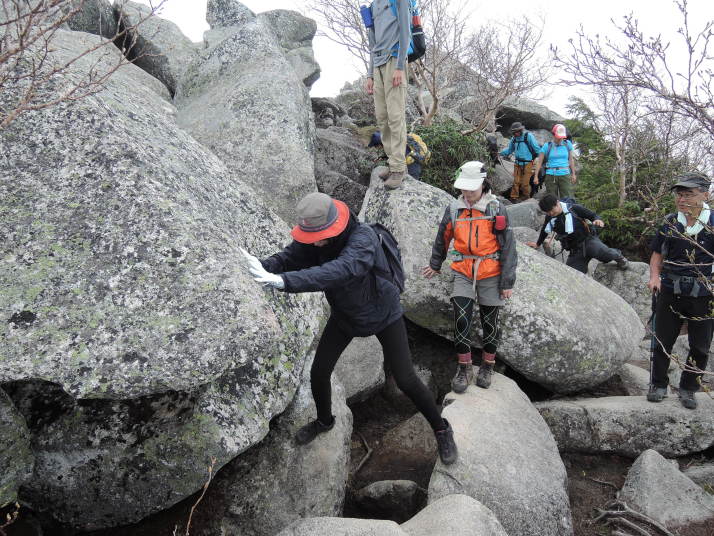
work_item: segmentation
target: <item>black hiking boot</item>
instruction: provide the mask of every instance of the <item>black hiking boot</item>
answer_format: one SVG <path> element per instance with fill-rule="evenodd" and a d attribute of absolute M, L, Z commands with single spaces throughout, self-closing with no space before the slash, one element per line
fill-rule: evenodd
<path fill-rule="evenodd" d="M 681 403 L 685 408 L 690 409 L 697 409 L 697 401 L 695 397 L 695 391 L 679 388 L 679 394 Z"/>
<path fill-rule="evenodd" d="M 466 390 L 468 386 L 473 380 L 473 365 L 470 363 L 467 364 L 463 363 L 459 363 L 455 376 L 452 378 L 451 383 L 452 390 L 456 393 L 462 393 Z"/>
<path fill-rule="evenodd" d="M 616 258 L 616 262 L 618 269 L 623 270 L 627 270 L 628 268 L 628 261 L 624 256 L 617 259 Z"/>
<path fill-rule="evenodd" d="M 314 440 L 317 436 L 330 430 L 334 427 L 335 420 L 334 415 L 330 424 L 324 424 L 318 419 L 310 422 L 299 429 L 296 434 L 295 437 L 297 444 L 304 445 L 309 443 Z"/>
<path fill-rule="evenodd" d="M 650 385 L 647 395 L 647 400 L 651 402 L 661 402 L 664 398 L 668 396 L 667 393 L 667 387 L 658 387 L 654 385 Z"/>
<path fill-rule="evenodd" d="M 443 419 L 447 427 L 443 430 L 435 431 L 435 435 L 437 442 L 438 451 L 441 461 L 445 465 L 449 465 L 454 463 L 458 457 L 458 451 L 453 436 L 453 430 L 447 420 Z"/>
<path fill-rule="evenodd" d="M 482 361 L 479 370 L 476 380 L 476 385 L 485 389 L 489 388 L 491 384 L 494 365 L 494 361 L 489 363 Z"/>

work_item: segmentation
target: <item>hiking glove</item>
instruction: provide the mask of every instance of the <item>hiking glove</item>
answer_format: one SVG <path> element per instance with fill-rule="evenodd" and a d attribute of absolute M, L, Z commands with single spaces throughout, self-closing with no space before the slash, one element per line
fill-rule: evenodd
<path fill-rule="evenodd" d="M 272 286 L 279 289 L 283 289 L 285 285 L 282 277 L 271 273 L 265 270 L 257 257 L 251 255 L 243 249 L 239 248 L 246 259 L 248 263 L 248 268 L 255 281 L 262 284 L 264 286 Z"/>

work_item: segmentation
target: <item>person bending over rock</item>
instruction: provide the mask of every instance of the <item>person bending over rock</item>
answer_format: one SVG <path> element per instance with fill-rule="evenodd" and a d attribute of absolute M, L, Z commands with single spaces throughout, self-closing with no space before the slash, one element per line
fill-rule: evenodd
<path fill-rule="evenodd" d="M 453 239 L 457 258 L 449 265 L 454 274 L 454 284 L 451 296 L 455 319 L 454 338 L 458 361 L 457 371 L 451 383 L 452 388 L 457 394 L 465 391 L 473 379 L 473 373 L 470 334 L 474 303 L 477 298 L 483 331 L 483 346 L 481 363 L 475 384 L 486 389 L 490 386 L 497 347 L 500 337 L 499 312 L 505 300 L 511 297 L 516 276 L 517 256 L 516 247 L 505 208 L 489 190 L 484 163 L 473 161 L 464 163 L 458 171 L 454 187 L 461 190 L 462 195 L 447 206 L 436 236 L 429 265 L 423 268 L 423 276 L 429 279 L 440 271 Z"/>
<path fill-rule="evenodd" d="M 688 323 L 689 354 L 686 363 L 691 369 L 682 371 L 679 388 L 679 394 L 682 405 L 690 410 L 698 406 L 694 394 L 698 391 L 702 374 L 698 372 L 706 369 L 714 325 L 712 314 L 712 256 L 714 249 L 713 215 L 708 203 L 710 180 L 704 175 L 697 172 L 678 176 L 673 188 L 677 213 L 667 215 L 664 222 L 651 242 L 650 277 L 648 288 L 656 294 L 655 311 L 652 328 L 655 334 L 653 345 L 651 369 L 651 382 L 647 397 L 650 402 L 660 402 L 667 394 L 670 354 L 684 320 Z"/>
<path fill-rule="evenodd" d="M 433 396 L 414 371 L 397 287 L 392 281 L 378 275 L 388 273 L 389 265 L 377 235 L 371 226 L 359 222 L 344 203 L 323 193 L 310 193 L 297 206 L 298 224 L 292 230 L 293 241 L 283 250 L 261 261 L 245 252 L 251 273 L 257 282 L 291 293 L 323 291 L 332 311 L 319 340 L 311 370 L 311 387 L 318 418 L 299 429 L 296 435 L 297 444 L 307 444 L 333 427 L 335 421 L 331 411 L 331 375 L 338 359 L 353 338 L 376 335 L 382 346 L 384 357 L 399 387 L 411 400 L 428 421 L 435 433 L 440 458 L 444 464 L 452 464 L 458 457 L 451 426 L 441 416 Z"/>
<path fill-rule="evenodd" d="M 556 238 L 569 253 L 566 265 L 587 274 L 589 261 L 594 258 L 602 262 L 615 261 L 620 269 L 627 269 L 628 261 L 619 250 L 607 246 L 596 236 L 594 227 L 604 227 L 604 223 L 596 213 L 584 207 L 569 200 L 558 200 L 553 194 L 546 194 L 539 202 L 539 207 L 547 215 L 537 242 L 525 242 L 529 246 L 537 250 L 551 232 L 556 232 Z"/>

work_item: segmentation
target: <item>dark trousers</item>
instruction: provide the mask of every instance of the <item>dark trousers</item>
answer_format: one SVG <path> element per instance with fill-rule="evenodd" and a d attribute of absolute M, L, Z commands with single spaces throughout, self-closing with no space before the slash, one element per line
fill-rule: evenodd
<path fill-rule="evenodd" d="M 410 399 L 427 420 L 434 430 L 443 429 L 444 423 L 431 393 L 415 373 L 411 358 L 406 329 L 403 317 L 376 334 L 383 350 L 384 360 L 392 372 L 397 385 Z M 343 332 L 334 319 L 330 316 L 319 341 L 311 370 L 311 387 L 316 406 L 318 419 L 324 423 L 332 422 L 331 403 L 331 375 L 338 359 L 353 337 Z"/>
<path fill-rule="evenodd" d="M 670 363 L 669 355 L 678 336 L 684 319 L 688 324 L 688 338 L 690 350 L 686 362 L 704 371 L 707 365 L 709 348 L 711 344 L 714 325 L 714 321 L 711 317 L 711 296 L 696 297 L 676 295 L 666 289 L 662 289 L 658 295 L 655 314 L 655 339 L 651 367 L 651 383 L 658 387 L 666 387 L 669 381 L 667 373 Z M 689 371 L 683 371 L 680 382 L 680 388 L 696 392 L 699 388 L 698 378 L 702 375 Z"/>
<path fill-rule="evenodd" d="M 594 258 L 602 262 L 609 262 L 621 258 L 622 254 L 618 249 L 607 247 L 597 236 L 588 236 L 581 244 L 570 251 L 566 265 L 587 274 L 588 268 L 588 263 Z"/>
<path fill-rule="evenodd" d="M 452 298 L 452 302 L 454 310 L 454 315 L 455 335 L 454 340 L 456 352 L 460 354 L 470 353 L 471 349 L 471 343 L 470 336 L 473 314 L 474 300 L 466 297 L 457 296 Z M 499 316 L 500 306 L 491 306 L 479 305 L 479 310 L 483 333 L 483 350 L 488 353 L 495 354 L 500 340 L 501 332 L 499 325 Z"/>

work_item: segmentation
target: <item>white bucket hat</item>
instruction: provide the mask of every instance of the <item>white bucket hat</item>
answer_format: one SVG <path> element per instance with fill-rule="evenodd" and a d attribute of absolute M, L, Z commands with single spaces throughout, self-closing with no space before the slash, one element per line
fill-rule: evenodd
<path fill-rule="evenodd" d="M 456 179 L 454 185 L 455 188 L 459 189 L 472 191 L 477 190 L 481 187 L 487 175 L 485 166 L 482 162 L 476 161 L 470 161 L 463 164 L 456 173 Z"/>

